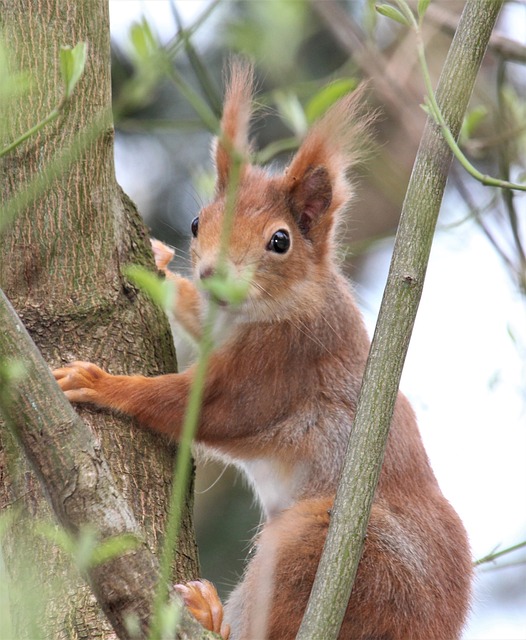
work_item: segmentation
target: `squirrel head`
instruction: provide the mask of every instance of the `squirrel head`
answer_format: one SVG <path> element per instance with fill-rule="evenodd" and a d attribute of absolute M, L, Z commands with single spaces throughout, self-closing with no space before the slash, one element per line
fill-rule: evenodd
<path fill-rule="evenodd" d="M 267 170 L 250 163 L 249 129 L 253 98 L 253 68 L 247 64 L 235 61 L 231 66 L 225 97 L 220 136 L 215 141 L 214 154 L 217 176 L 214 200 L 202 210 L 192 224 L 192 253 L 196 280 L 205 279 L 215 274 L 219 263 L 221 239 L 225 222 L 229 218 L 230 230 L 224 261 L 228 270 L 241 278 L 251 278 L 247 299 L 242 307 L 250 320 L 278 320 L 294 313 L 315 313 L 330 271 L 335 269 L 335 228 L 352 196 L 351 185 L 347 177 L 348 168 L 362 157 L 371 117 L 363 114 L 363 91 L 359 90 L 337 102 L 309 131 L 287 169 L 281 174 L 274 175 Z"/>

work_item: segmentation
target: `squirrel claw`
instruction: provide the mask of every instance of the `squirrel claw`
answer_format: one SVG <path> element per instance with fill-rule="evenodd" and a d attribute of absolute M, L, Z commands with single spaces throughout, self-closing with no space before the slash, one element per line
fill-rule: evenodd
<path fill-rule="evenodd" d="M 223 607 L 216 590 L 213 584 L 206 580 L 198 580 L 176 585 L 173 587 L 183 599 L 185 605 L 203 627 L 208 630 L 220 634 L 224 640 L 228 640 L 230 633 L 230 629 L 229 625 L 223 624 Z"/>

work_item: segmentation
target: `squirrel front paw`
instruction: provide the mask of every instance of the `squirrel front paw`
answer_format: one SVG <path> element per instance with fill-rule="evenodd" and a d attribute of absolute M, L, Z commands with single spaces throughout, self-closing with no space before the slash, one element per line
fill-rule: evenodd
<path fill-rule="evenodd" d="M 150 240 L 154 256 L 156 267 L 161 271 L 165 273 L 169 273 L 168 269 L 168 265 L 174 257 L 174 250 L 158 240 L 151 238 Z"/>
<path fill-rule="evenodd" d="M 224 640 L 228 640 L 230 633 L 230 629 L 229 625 L 223 623 L 223 607 L 216 590 L 213 584 L 206 580 L 199 580 L 181 584 L 175 585 L 175 589 L 182 597 L 185 605 L 192 614 L 205 629 L 220 634 Z"/>
<path fill-rule="evenodd" d="M 110 375 L 92 363 L 88 362 L 77 361 L 54 370 L 53 374 L 59 385 L 67 397 L 71 402 L 80 403 L 88 402 L 96 404 L 100 402 L 101 394 L 105 381 Z"/>

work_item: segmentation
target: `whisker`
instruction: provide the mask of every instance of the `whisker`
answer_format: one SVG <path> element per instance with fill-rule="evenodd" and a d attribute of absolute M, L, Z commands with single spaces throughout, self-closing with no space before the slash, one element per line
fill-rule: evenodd
<path fill-rule="evenodd" d="M 163 225 L 172 231 L 173 231 L 177 234 L 180 234 L 180 230 L 175 227 L 165 220 L 163 219 L 159 222 Z"/>
<path fill-rule="evenodd" d="M 294 327 L 304 335 L 309 338 L 317 345 L 323 349 L 326 353 L 330 354 L 331 352 L 326 346 L 312 331 L 309 327 L 298 318 L 297 321 L 298 325 L 290 318 L 286 318 L 286 321 Z"/>
<path fill-rule="evenodd" d="M 178 263 L 183 262 L 187 264 L 187 265 L 191 265 L 191 259 L 187 251 L 174 247 L 171 248 L 174 250 L 174 256 L 173 260 L 177 261 Z"/>
<path fill-rule="evenodd" d="M 192 182 L 190 185 L 187 185 L 186 188 L 183 188 L 183 192 L 191 198 L 196 206 L 196 210 L 201 210 L 205 206 L 204 199 L 202 195 Z"/>
<path fill-rule="evenodd" d="M 197 495 L 202 495 L 210 491 L 221 479 L 224 475 L 228 468 L 228 467 L 229 466 L 225 465 L 218 476 L 207 488 L 200 491 L 195 490 L 194 493 Z"/>
<path fill-rule="evenodd" d="M 324 313 L 321 310 L 320 312 L 320 316 L 321 318 L 332 331 L 333 331 L 334 335 L 338 336 L 339 335 L 335 328 L 331 325 Z"/>

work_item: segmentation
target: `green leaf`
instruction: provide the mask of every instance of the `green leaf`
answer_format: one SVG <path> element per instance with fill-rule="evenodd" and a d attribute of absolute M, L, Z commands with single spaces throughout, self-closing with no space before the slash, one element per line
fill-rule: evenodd
<path fill-rule="evenodd" d="M 135 549 L 142 544 L 135 534 L 127 533 L 111 537 L 99 543 L 98 535 L 94 529 L 88 526 L 82 528 L 76 537 L 64 528 L 51 523 L 43 522 L 38 522 L 35 527 L 36 534 L 40 535 L 61 549 L 72 558 L 80 571 L 86 571 L 91 568 Z"/>
<path fill-rule="evenodd" d="M 390 5 L 384 4 L 380 5 L 376 5 L 376 11 L 380 14 L 397 22 L 405 26 L 411 26 L 407 18 L 401 11 Z"/>
<path fill-rule="evenodd" d="M 132 23 L 129 33 L 130 41 L 133 47 L 133 52 L 137 62 L 143 62 L 148 60 L 153 56 L 157 54 L 159 50 L 159 45 L 148 22 L 144 18 L 139 22 Z"/>
<path fill-rule="evenodd" d="M 273 97 L 279 112 L 282 118 L 297 136 L 302 137 L 306 133 L 308 126 L 306 115 L 298 98 L 293 92 L 275 91 Z"/>
<path fill-rule="evenodd" d="M 161 633 L 161 638 L 174 638 L 181 616 L 181 603 L 174 601 L 166 603 L 161 611 L 161 617 L 160 621 Z"/>
<path fill-rule="evenodd" d="M 200 286 L 211 294 L 216 300 L 227 303 L 234 306 L 238 306 L 246 299 L 251 283 L 252 272 L 247 270 L 244 274 L 238 275 L 231 273 L 221 274 L 217 274 L 200 282 Z"/>
<path fill-rule="evenodd" d="M 64 85 L 65 98 L 69 99 L 85 68 L 87 52 L 87 42 L 79 42 L 74 48 L 61 46 L 60 57 L 60 65 L 62 78 Z"/>
<path fill-rule="evenodd" d="M 216 177 L 215 172 L 214 171 L 201 168 L 191 173 L 192 183 L 196 191 L 196 192 L 203 201 L 212 201 L 215 190 Z"/>
<path fill-rule="evenodd" d="M 135 550 L 140 546 L 141 542 L 134 534 L 126 533 L 106 539 L 102 542 L 93 550 L 90 561 L 90 566 L 96 566 L 114 558 L 123 555 L 129 551 Z"/>
<path fill-rule="evenodd" d="M 334 81 L 324 87 L 313 96 L 306 106 L 305 111 L 309 124 L 313 122 L 323 115 L 335 102 L 355 89 L 359 82 L 353 78 L 342 78 Z"/>
<path fill-rule="evenodd" d="M 98 545 L 98 534 L 91 526 L 84 526 L 79 532 L 77 537 L 73 538 L 74 544 L 72 555 L 74 561 L 79 571 L 84 572 L 93 566 L 93 559 L 95 551 Z"/>
<path fill-rule="evenodd" d="M 147 294 L 157 304 L 165 309 L 170 309 L 173 305 L 175 294 L 175 288 L 174 283 L 159 277 L 147 269 L 133 264 L 125 269 L 125 274 L 133 283 Z"/>
<path fill-rule="evenodd" d="M 32 79 L 29 72 L 22 72 L 16 69 L 17 65 L 5 42 L 5 41 L 0 33 L 0 106 L 7 109 L 8 102 L 13 99 L 28 92 Z M 0 124 L 3 124 L 2 119 L 0 119 Z"/>
<path fill-rule="evenodd" d="M 43 537 L 57 546 L 69 555 L 73 555 L 75 550 L 76 542 L 74 537 L 63 528 L 48 522 L 37 522 L 35 526 L 35 533 Z"/>
<path fill-rule="evenodd" d="M 3 386 L 15 383 L 21 380 L 24 376 L 26 372 L 26 367 L 24 363 L 21 359 L 11 359 L 0 362 L 0 380 Z"/>
<path fill-rule="evenodd" d="M 473 135 L 480 123 L 484 120 L 488 113 L 488 109 L 483 105 L 479 105 L 468 112 L 465 117 L 463 123 L 460 136 L 463 141 L 470 139 Z"/>
<path fill-rule="evenodd" d="M 515 139 L 515 144 L 519 143 L 523 145 L 526 134 L 526 103 L 523 96 L 519 94 L 517 90 L 510 84 L 505 84 L 500 90 L 501 97 L 503 104 L 507 127 L 518 130 Z"/>
<path fill-rule="evenodd" d="M 135 612 L 130 612 L 125 615 L 124 620 L 125 627 L 129 635 L 132 640 L 138 640 L 144 637 L 141 628 L 138 616 Z"/>
<path fill-rule="evenodd" d="M 418 0 L 417 11 L 419 17 L 421 20 L 424 16 L 431 1 L 432 0 Z"/>
<path fill-rule="evenodd" d="M 510 323 L 508 323 L 506 329 L 507 329 L 507 333 L 512 342 L 514 346 L 514 347 L 518 347 L 518 339 L 514 330 L 514 329 Z"/>
<path fill-rule="evenodd" d="M 134 71 L 133 75 L 124 86 L 121 92 L 119 100 L 119 108 L 127 110 L 143 107 L 151 103 L 155 96 L 156 88 L 164 74 L 169 72 L 171 66 L 167 56 L 159 44 L 158 40 L 147 21 L 143 18 L 141 22 L 134 23 L 129 30 L 130 56 L 133 62 Z"/>
<path fill-rule="evenodd" d="M 378 15 L 375 9 L 375 3 L 369 0 L 364 4 L 363 11 L 362 26 L 367 36 L 372 40 L 374 39 L 375 35 L 375 31 L 377 26 L 378 20 Z"/>
<path fill-rule="evenodd" d="M 16 395 L 18 387 L 18 382 L 23 379 L 26 373 L 26 366 L 22 360 L 16 359 L 11 359 L 0 362 L 0 404 L 5 403 L 7 404 L 12 401 L 14 395 Z"/>

